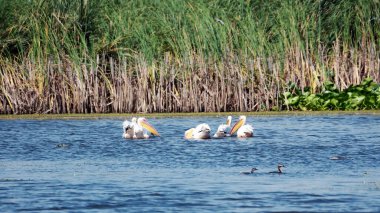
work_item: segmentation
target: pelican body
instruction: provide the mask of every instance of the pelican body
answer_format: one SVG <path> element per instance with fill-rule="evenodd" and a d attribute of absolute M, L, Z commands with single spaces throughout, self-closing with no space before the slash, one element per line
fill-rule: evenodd
<path fill-rule="evenodd" d="M 147 133 L 149 132 L 154 135 L 156 136 L 160 136 L 156 129 L 148 122 L 146 118 L 142 117 L 138 118 L 138 119 L 134 117 L 131 121 L 132 122 L 126 121 L 123 122 L 123 128 L 124 130 L 123 137 L 129 139 L 146 139 L 150 137 L 151 136 Z"/>
<path fill-rule="evenodd" d="M 185 134 L 185 138 L 188 139 L 209 139 L 210 137 L 211 128 L 210 128 L 208 124 L 204 123 L 198 125 L 194 128 L 192 128 L 186 131 Z"/>
<path fill-rule="evenodd" d="M 213 136 L 215 138 L 221 138 L 226 137 L 231 135 L 227 134 L 229 133 L 229 129 L 231 125 L 232 117 L 230 116 L 228 116 L 226 124 L 221 124 L 218 128 L 216 132 Z"/>
<path fill-rule="evenodd" d="M 230 132 L 231 137 L 236 131 L 237 133 L 237 137 L 242 138 L 253 137 L 253 133 L 254 129 L 251 125 L 247 124 L 246 123 L 246 116 L 240 116 L 239 119 L 239 121 L 235 123 Z"/>

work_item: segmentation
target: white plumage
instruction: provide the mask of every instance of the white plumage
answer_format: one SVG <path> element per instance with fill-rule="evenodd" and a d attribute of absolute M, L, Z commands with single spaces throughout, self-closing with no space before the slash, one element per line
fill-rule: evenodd
<path fill-rule="evenodd" d="M 210 135 L 211 129 L 209 125 L 205 123 L 203 123 L 198 125 L 194 128 L 192 128 L 186 131 L 185 134 L 185 138 L 188 139 L 209 139 L 210 137 Z"/>
<path fill-rule="evenodd" d="M 134 134 L 134 127 L 132 123 L 133 122 L 131 122 L 127 120 L 126 119 L 123 123 L 123 138 L 130 139 L 132 139 Z"/>
<path fill-rule="evenodd" d="M 235 123 L 230 132 L 231 137 L 236 131 L 237 133 L 237 137 L 245 138 L 248 137 L 253 137 L 253 133 L 254 129 L 252 125 L 248 124 L 244 124 L 246 123 L 246 115 L 245 117 L 244 115 L 239 117 L 239 121 Z"/>
<path fill-rule="evenodd" d="M 252 137 L 253 135 L 254 128 L 251 125 L 247 124 L 245 125 L 244 125 L 238 129 L 237 133 L 237 137 Z"/>
<path fill-rule="evenodd" d="M 229 134 L 232 118 L 231 116 L 228 116 L 226 124 L 223 124 L 219 125 L 219 126 L 216 132 L 213 136 L 213 137 L 217 138 L 221 138 L 225 137 L 230 136 Z"/>
<path fill-rule="evenodd" d="M 133 117 L 131 121 L 132 122 L 127 121 L 127 120 L 123 122 L 123 128 L 124 130 L 123 137 L 129 139 L 145 139 L 150 137 L 151 136 L 147 133 L 149 132 L 156 136 L 160 136 L 156 129 L 151 125 L 149 123 L 146 118 L 141 117 L 141 118 L 136 119 L 138 118 Z"/>

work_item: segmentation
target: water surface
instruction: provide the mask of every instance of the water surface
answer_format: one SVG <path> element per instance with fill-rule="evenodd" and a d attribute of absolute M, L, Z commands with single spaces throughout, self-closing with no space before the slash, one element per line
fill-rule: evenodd
<path fill-rule="evenodd" d="M 206 121 L 215 132 L 218 125 L 225 122 L 225 117 L 191 117 L 153 118 L 149 119 L 162 136 L 145 140 L 126 140 L 122 138 L 122 120 L 114 119 L 80 120 L 0 120 L 0 212 L 18 211 L 49 212 L 59 210 L 79 212 L 83 211 L 148 212 L 176 212 L 180 211 L 199 212 L 310 211 L 349 212 L 380 211 L 380 116 L 364 115 L 332 115 L 328 116 L 295 116 L 247 117 L 247 121 L 255 127 L 255 137 L 246 139 L 231 138 L 204 140 L 184 140 L 183 136 L 184 130 Z M 282 175 L 267 173 L 275 170 L 279 161 L 286 166 Z M 241 175 L 239 171 L 248 171 L 252 167 L 258 168 L 257 173 L 250 175 Z M 341 160 L 330 160 L 334 156 L 341 156 Z"/>

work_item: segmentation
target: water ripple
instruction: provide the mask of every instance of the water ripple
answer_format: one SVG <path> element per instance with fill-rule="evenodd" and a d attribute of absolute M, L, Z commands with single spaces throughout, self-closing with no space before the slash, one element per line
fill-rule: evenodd
<path fill-rule="evenodd" d="M 205 140 L 185 140 L 182 135 L 185 130 L 205 121 L 215 130 L 219 124 L 224 123 L 225 117 L 183 117 L 149 119 L 158 130 L 162 137 L 145 140 L 126 140 L 121 137 L 121 120 L 115 119 L 83 120 L 26 120 L 0 121 L 0 212 L 25 211 L 40 212 L 65 211 L 172 212 L 184 211 L 197 212 L 250 212 L 254 211 L 275 212 L 309 211 L 316 212 L 347 212 L 380 211 L 380 168 L 378 164 L 380 160 L 380 130 L 380 117 L 368 115 L 341 115 L 335 116 L 247 117 L 248 122 L 254 124 L 256 136 L 248 139 L 229 138 Z M 282 175 L 273 174 L 279 161 L 286 166 Z M 246 171 L 253 167 L 259 168 L 253 175 L 241 175 L 239 171 Z"/>

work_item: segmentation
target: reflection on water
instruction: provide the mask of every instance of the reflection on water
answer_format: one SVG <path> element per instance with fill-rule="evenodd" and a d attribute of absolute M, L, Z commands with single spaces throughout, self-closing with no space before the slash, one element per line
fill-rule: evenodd
<path fill-rule="evenodd" d="M 380 211 L 380 116 L 360 115 L 343 116 L 304 116 L 248 117 L 247 121 L 255 126 L 255 137 L 246 139 L 231 138 L 204 140 L 183 140 L 184 130 L 206 121 L 214 131 L 225 121 L 225 117 L 186 117 L 150 119 L 150 123 L 154 125 L 162 137 L 145 140 L 126 140 L 122 138 L 122 120 L 101 119 L 97 120 L 28 120 L 0 121 L 0 211 L 48 211 L 59 210 L 74 211 L 97 210 L 138 212 L 159 211 L 241 211 L 245 212 L 260 211 Z M 275 170 L 279 161 L 285 165 L 284 174 L 269 174 Z M 248 171 L 254 166 L 259 169 L 250 175 L 242 175 L 239 171 Z"/>

